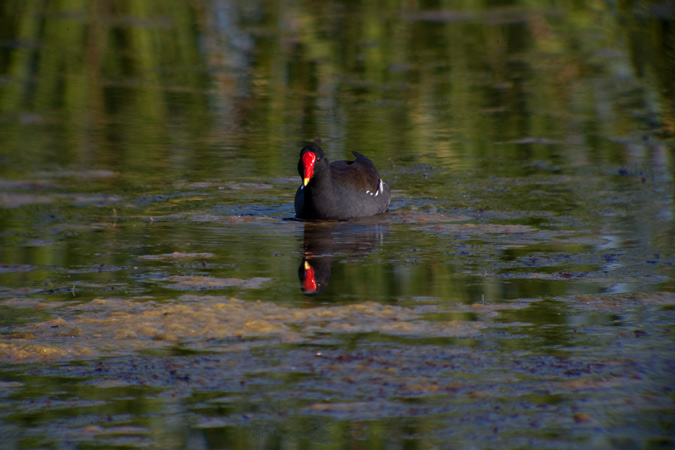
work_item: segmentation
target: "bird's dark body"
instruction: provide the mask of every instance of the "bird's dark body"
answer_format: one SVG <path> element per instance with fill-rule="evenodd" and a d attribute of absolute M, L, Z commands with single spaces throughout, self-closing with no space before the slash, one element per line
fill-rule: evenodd
<path fill-rule="evenodd" d="M 387 211 L 391 197 L 391 192 L 387 184 L 382 181 L 378 171 L 370 159 L 356 152 L 352 152 L 357 158 L 353 161 L 338 161 L 331 163 L 326 159 L 321 148 L 316 145 L 311 145 L 302 149 L 298 168 L 301 178 L 306 178 L 302 157 L 305 152 L 313 152 L 316 156 L 316 160 L 311 178 L 306 186 L 300 186 L 295 195 L 295 208 L 296 216 L 303 219 L 316 220 L 346 220 L 354 218 L 376 215 Z"/>

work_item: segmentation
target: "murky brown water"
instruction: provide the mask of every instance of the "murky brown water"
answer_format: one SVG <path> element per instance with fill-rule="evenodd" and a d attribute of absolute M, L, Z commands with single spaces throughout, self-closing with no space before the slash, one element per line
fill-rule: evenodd
<path fill-rule="evenodd" d="M 279 2 L 200 0 L 188 2 L 61 2 L 3 1 L 0 16 L 0 438 L 3 448 L 473 448 L 672 448 L 675 423 L 675 154 L 674 133 L 675 12 L 668 3 L 630 2 L 621 5 L 550 3 L 539 8 L 517 1 L 482 7 L 416 2 Z M 298 149 L 318 136 L 330 160 L 346 158 L 355 149 L 373 159 L 394 193 L 389 214 L 351 222 L 306 223 L 292 219 Z M 302 282 L 310 267 L 316 283 Z"/>

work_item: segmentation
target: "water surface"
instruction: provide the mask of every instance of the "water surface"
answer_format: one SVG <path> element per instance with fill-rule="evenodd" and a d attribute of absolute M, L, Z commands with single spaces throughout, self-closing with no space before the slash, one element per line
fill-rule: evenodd
<path fill-rule="evenodd" d="M 675 284 L 674 44 L 674 11 L 666 3 L 630 2 L 623 5 L 507 2 L 483 6 L 420 2 L 250 2 L 207 0 L 188 2 L 3 2 L 0 26 L 0 435 L 7 448 L 441 448 L 672 448 Z M 319 138 L 329 160 L 349 158 L 351 149 L 369 155 L 393 190 L 391 210 L 382 216 L 347 222 L 306 223 L 292 218 L 299 148 Z M 304 283 L 310 266 L 316 283 Z"/>

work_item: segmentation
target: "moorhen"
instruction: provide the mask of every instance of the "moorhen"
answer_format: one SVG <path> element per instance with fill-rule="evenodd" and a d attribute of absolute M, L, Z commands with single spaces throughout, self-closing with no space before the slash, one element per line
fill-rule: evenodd
<path fill-rule="evenodd" d="M 302 179 L 302 185 L 298 188 L 295 198 L 295 208 L 296 216 L 301 219 L 342 220 L 375 215 L 387 211 L 391 197 L 390 188 L 382 180 L 374 164 L 366 157 L 356 152 L 352 152 L 356 157 L 355 161 L 337 161 L 330 164 L 319 145 L 312 144 L 301 149 L 298 171 Z"/>

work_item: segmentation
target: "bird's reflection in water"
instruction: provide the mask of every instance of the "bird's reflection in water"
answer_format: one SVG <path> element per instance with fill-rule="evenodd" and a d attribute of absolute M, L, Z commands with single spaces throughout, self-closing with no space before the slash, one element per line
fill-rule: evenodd
<path fill-rule="evenodd" d="M 372 253 L 383 240 L 385 234 L 388 229 L 388 224 L 377 218 L 369 218 L 356 221 L 342 222 L 306 222 L 304 226 L 303 247 L 303 260 L 298 269 L 298 273 L 302 291 L 307 295 L 319 295 L 324 291 L 330 279 L 332 265 L 334 261 L 344 258 L 360 258 Z"/>

